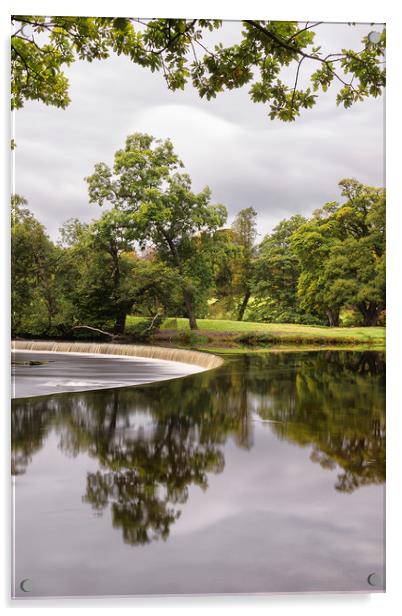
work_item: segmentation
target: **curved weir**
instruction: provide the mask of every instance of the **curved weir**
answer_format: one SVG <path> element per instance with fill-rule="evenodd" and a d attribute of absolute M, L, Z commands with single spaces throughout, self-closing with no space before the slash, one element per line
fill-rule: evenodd
<path fill-rule="evenodd" d="M 18 341 L 13 344 L 12 381 L 13 398 L 32 397 L 60 393 L 107 389 L 119 387 L 127 387 L 180 378 L 219 366 L 223 361 L 217 356 L 184 350 L 142 346 L 41 341 Z"/>
<path fill-rule="evenodd" d="M 126 345 L 102 343 L 72 342 L 38 341 L 12 341 L 12 350 L 38 351 L 65 353 L 78 353 L 110 355 L 164 360 L 174 362 L 179 362 L 199 366 L 207 370 L 221 366 L 224 359 L 212 354 L 182 349 L 140 345 Z"/>

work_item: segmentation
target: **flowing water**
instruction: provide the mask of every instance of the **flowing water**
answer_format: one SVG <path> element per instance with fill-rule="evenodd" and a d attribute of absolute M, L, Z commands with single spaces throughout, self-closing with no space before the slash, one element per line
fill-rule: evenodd
<path fill-rule="evenodd" d="M 18 350 L 65 353 L 73 353 L 98 354 L 116 356 L 131 356 L 146 358 L 180 362 L 197 365 L 206 369 L 211 369 L 222 365 L 223 361 L 220 357 L 209 353 L 202 353 L 197 351 L 164 347 L 160 347 L 145 345 L 133 345 L 102 343 L 74 342 L 44 341 L 25 341 L 13 341 L 12 345 L 14 350 Z"/>
<path fill-rule="evenodd" d="M 376 352 L 322 351 L 231 355 L 221 367 L 182 378 L 139 386 L 14 399 L 12 407 L 12 467 L 15 499 L 14 522 L 14 593 L 17 597 L 52 596 L 324 591 L 382 591 L 384 587 L 384 499 L 385 463 L 384 354 Z"/>
<path fill-rule="evenodd" d="M 172 379 L 203 371 L 206 369 L 194 364 L 187 364 L 182 362 L 97 353 L 93 354 L 74 352 L 70 353 L 21 350 L 14 350 L 12 356 L 12 397 L 17 398 L 37 396 L 38 395 L 119 387 Z"/>

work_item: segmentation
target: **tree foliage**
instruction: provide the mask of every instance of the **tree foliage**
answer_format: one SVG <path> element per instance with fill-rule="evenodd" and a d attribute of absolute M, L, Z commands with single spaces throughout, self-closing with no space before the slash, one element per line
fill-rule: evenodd
<path fill-rule="evenodd" d="M 333 202 L 316 211 L 311 219 L 293 235 L 292 245 L 301 263 L 301 272 L 298 284 L 298 291 L 301 307 L 326 315 L 330 325 L 337 325 L 339 321 L 339 311 L 344 306 L 351 306 L 361 314 L 364 325 L 373 325 L 377 323 L 380 313 L 385 307 L 385 189 L 368 187 L 353 179 L 347 179 L 340 182 L 344 203 Z"/>
<path fill-rule="evenodd" d="M 27 202 L 21 195 L 13 195 L 11 201 L 11 270 L 12 284 L 11 297 L 12 333 L 28 333 L 39 336 L 53 328 L 58 307 L 57 296 L 57 284 L 55 273 L 58 269 L 59 255 L 57 249 L 47 236 L 44 226 L 40 224 L 25 206 Z"/>
<path fill-rule="evenodd" d="M 100 205 L 109 204 L 113 209 L 111 216 L 118 221 L 124 231 L 125 237 L 132 241 L 138 241 L 144 248 L 148 242 L 156 249 L 160 258 L 166 263 L 176 269 L 183 296 L 183 300 L 191 328 L 197 329 L 195 313 L 195 296 L 191 275 L 198 263 L 191 258 L 197 248 L 196 235 L 203 234 L 207 236 L 217 230 L 226 220 L 226 208 L 222 205 L 210 205 L 210 191 L 208 187 L 197 194 L 191 191 L 191 181 L 189 175 L 178 171 L 184 165 L 174 152 L 170 141 L 155 140 L 151 135 L 136 133 L 127 137 L 124 149 L 119 150 L 115 153 L 113 171 L 104 163 L 96 164 L 94 173 L 86 179 L 88 184 L 90 202 Z"/>
<path fill-rule="evenodd" d="M 267 104 L 270 118 L 293 122 L 303 109 L 310 109 L 315 105 L 319 90 L 325 91 L 335 83 L 339 86 L 336 101 L 346 107 L 366 98 L 380 96 L 385 85 L 384 53 L 385 49 L 385 28 L 381 33 L 380 41 L 374 45 L 364 36 L 360 50 L 337 49 L 328 54 L 322 51 L 319 39 L 320 22 L 302 24 L 297 22 L 250 20 L 243 21 L 238 43 L 226 46 L 221 42 L 211 45 L 209 39 L 224 28 L 223 21 L 203 19 L 153 19 L 94 17 L 75 17 L 24 15 L 12 15 L 14 30 L 11 40 L 12 81 L 12 108 L 21 108 L 26 100 L 39 100 L 46 104 L 64 108 L 69 104 L 68 81 L 63 71 L 77 59 L 90 61 L 106 58 L 112 53 L 129 57 L 132 62 L 148 69 L 162 72 L 169 90 L 183 89 L 190 81 L 201 97 L 211 99 L 221 92 L 248 85 L 251 101 Z M 300 86 L 302 72 L 308 74 L 307 86 Z M 290 73 L 290 78 L 285 80 L 284 73 Z"/>
<path fill-rule="evenodd" d="M 253 300 L 249 315 L 251 319 L 284 323 L 304 323 L 308 324 L 319 323 L 319 319 L 309 312 L 303 310 L 298 299 L 297 291 L 301 269 L 299 259 L 291 247 L 291 241 L 293 234 L 307 221 L 302 215 L 295 215 L 290 218 L 282 221 L 273 229 L 272 233 L 267 235 L 260 244 L 258 257 L 255 268 L 253 291 Z"/>
<path fill-rule="evenodd" d="M 27 203 L 21 197 L 13 196 L 12 254 L 12 326 L 13 334 L 33 336 L 76 336 L 80 334 L 79 326 L 93 327 L 117 334 L 124 333 L 127 314 L 134 310 L 143 315 L 145 319 L 131 335 L 144 338 L 144 333 L 152 334 L 153 329 L 167 313 L 176 313 L 180 304 L 180 295 L 177 291 L 177 275 L 163 263 L 153 258 L 139 258 L 131 244 L 124 239 L 110 212 L 106 212 L 100 219 L 88 224 L 81 223 L 76 219 L 69 220 L 61 227 L 59 244 L 55 245 L 46 235 L 43 227 L 22 204 Z"/>
<path fill-rule="evenodd" d="M 253 207 L 249 207 L 241 210 L 237 215 L 232 225 L 233 237 L 234 244 L 239 247 L 238 258 L 234 261 L 233 276 L 233 292 L 238 304 L 237 311 L 237 320 L 242 320 L 251 296 L 256 254 L 257 222 L 256 224 L 257 213 Z"/>
<path fill-rule="evenodd" d="M 371 326 L 385 321 L 385 189 L 366 186 L 353 179 L 341 180 L 342 202 L 328 202 L 308 219 L 298 215 L 282 221 L 259 244 L 255 244 L 255 211 L 251 208 L 242 209 L 231 228 L 219 228 L 226 219 L 226 208 L 209 204 L 209 190 L 194 195 L 188 175 L 172 173 L 171 164 L 179 164 L 168 142 L 155 142 L 150 136 L 137 135 L 129 137 L 126 150 L 117 152 L 113 172 L 101 163 L 88 180 L 91 199 L 114 206 L 88 225 L 72 218 L 62 226 L 58 245 L 50 240 L 44 228 L 25 206 L 25 199 L 15 194 L 12 200 L 12 335 L 33 336 L 79 336 L 78 326 L 94 327 L 118 335 L 124 334 L 127 315 L 134 314 L 145 317 L 132 333 L 138 338 L 149 336 L 165 317 L 187 316 L 194 327 L 197 317 L 239 317 L 238 311 L 245 299 L 249 300 L 246 316 L 249 320 L 271 322 L 340 325 L 346 312 L 350 324 Z M 222 305 L 227 313 L 219 315 Z"/>

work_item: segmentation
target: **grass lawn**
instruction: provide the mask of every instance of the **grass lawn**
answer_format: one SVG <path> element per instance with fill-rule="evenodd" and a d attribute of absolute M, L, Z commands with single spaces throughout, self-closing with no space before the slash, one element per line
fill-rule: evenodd
<path fill-rule="evenodd" d="M 238 337 L 247 334 L 255 334 L 257 345 L 259 340 L 263 343 L 275 343 L 273 342 L 299 344 L 316 342 L 321 344 L 326 342 L 330 343 L 385 345 L 385 327 L 328 327 L 286 324 L 259 323 L 255 322 L 205 319 L 197 319 L 199 330 L 194 332 L 194 336 L 210 336 L 216 339 L 214 347 L 219 346 L 216 342 L 227 337 Z M 178 335 L 190 332 L 187 318 L 168 318 L 163 324 L 161 330 L 177 331 Z M 143 318 L 130 316 L 127 320 L 127 334 L 130 330 L 130 327 Z"/>

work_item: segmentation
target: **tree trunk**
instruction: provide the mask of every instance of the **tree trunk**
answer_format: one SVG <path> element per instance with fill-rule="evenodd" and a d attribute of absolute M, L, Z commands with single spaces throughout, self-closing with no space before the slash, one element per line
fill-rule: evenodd
<path fill-rule="evenodd" d="M 170 249 L 174 264 L 178 270 L 183 281 L 183 298 L 186 310 L 190 325 L 190 330 L 197 330 L 198 327 L 194 310 L 192 293 L 186 285 L 184 277 L 184 272 L 180 257 L 176 246 L 174 242 L 170 236 L 164 231 L 162 227 L 159 227 L 159 231 L 164 237 Z"/>
<path fill-rule="evenodd" d="M 116 314 L 113 332 L 115 334 L 124 334 L 127 312 L 127 307 L 123 305 L 119 305 L 118 301 L 120 282 L 120 272 L 119 251 L 117 246 L 111 239 L 109 246 L 109 253 L 111 256 L 113 265 L 112 268 L 113 290 L 113 296 L 116 307 L 117 314 Z"/>
<path fill-rule="evenodd" d="M 370 303 L 368 306 L 365 304 L 361 304 L 357 307 L 361 313 L 363 317 L 363 326 L 376 326 L 381 309 L 378 305 Z"/>
<path fill-rule="evenodd" d="M 251 294 L 249 290 L 247 290 L 244 297 L 241 305 L 239 310 L 237 319 L 238 321 L 242 321 L 248 302 L 250 298 Z"/>
<path fill-rule="evenodd" d="M 326 313 L 328 320 L 329 326 L 334 327 L 338 327 L 339 325 L 339 309 L 335 308 L 336 309 L 327 309 Z"/>
<path fill-rule="evenodd" d="M 363 323 L 364 326 L 368 327 L 377 325 L 378 317 L 378 312 L 374 313 L 376 314 L 369 314 L 365 316 Z"/>
<path fill-rule="evenodd" d="M 116 317 L 114 326 L 113 331 L 114 334 L 124 334 L 126 321 L 127 312 L 127 308 L 124 308 L 119 310 Z"/>
<path fill-rule="evenodd" d="M 183 294 L 184 302 L 186 309 L 188 319 L 189 317 L 190 329 L 193 330 L 197 330 L 198 328 L 194 311 L 192 294 L 188 288 L 183 288 Z"/>
<path fill-rule="evenodd" d="M 38 255 L 34 254 L 34 260 L 37 267 L 37 279 L 38 283 L 42 286 L 43 295 L 46 306 L 47 312 L 47 331 L 49 332 L 52 326 L 52 319 L 56 311 L 56 302 L 50 280 L 50 274 L 43 262 L 42 258 Z"/>

